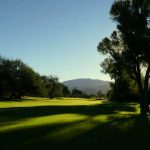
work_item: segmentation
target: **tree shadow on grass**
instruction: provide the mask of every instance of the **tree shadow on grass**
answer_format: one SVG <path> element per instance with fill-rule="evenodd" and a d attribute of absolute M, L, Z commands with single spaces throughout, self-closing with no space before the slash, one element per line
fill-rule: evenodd
<path fill-rule="evenodd" d="M 147 116 L 135 115 L 125 116 L 127 115 L 118 116 L 113 115 L 119 112 L 124 111 L 128 113 L 137 111 L 136 110 L 135 104 L 130 104 L 126 103 L 122 104 L 118 103 L 101 103 L 103 104 L 88 106 L 83 105 L 69 106 L 42 106 L 26 107 L 4 108 L 0 108 L 0 126 L 4 126 L 4 124 L 10 123 L 16 121 L 38 117 L 54 115 L 59 114 L 74 114 L 85 115 L 88 117 L 84 120 L 64 123 L 60 122 L 59 124 L 49 124 L 38 126 L 20 128 L 6 132 L 0 132 L 0 150 L 24 150 L 28 149 L 45 150 L 49 149 L 54 150 L 74 150 L 78 149 L 85 150 L 98 150 L 96 149 L 108 150 L 112 149 L 117 150 L 122 150 L 133 149 L 140 150 L 144 145 L 146 141 L 147 144 L 150 137 L 150 128 L 148 118 Z M 92 118 L 98 115 L 105 115 L 110 117 L 106 123 L 102 123 L 98 121 L 93 122 Z M 59 137 L 59 133 L 55 138 L 49 138 L 48 135 L 52 135 L 52 133 L 58 133 L 65 129 L 70 129 L 75 131 L 71 132 L 67 132 L 63 134 Z M 70 134 L 71 138 L 65 140 L 57 140 L 61 137 L 63 139 L 63 136 L 67 136 Z M 82 130 L 87 127 L 89 123 L 93 125 L 83 133 Z M 77 132 L 76 136 L 73 136 L 73 132 Z M 148 144 L 147 145 L 146 149 L 150 148 Z M 75 130 L 76 125 L 79 130 Z M 125 131 L 124 128 L 129 128 Z"/>
<path fill-rule="evenodd" d="M 85 150 L 96 150 L 100 149 L 105 150 L 131 150 L 129 149 L 136 150 L 150 150 L 149 138 L 150 140 L 150 128 L 148 116 L 134 115 L 128 117 L 124 116 L 121 118 L 111 118 L 108 122 L 101 124 L 95 122 L 96 125 L 82 134 L 79 133 L 77 137 L 72 135 L 72 138 L 65 140 L 59 140 L 63 136 L 57 136 L 53 139 L 54 138 L 45 138 L 50 134 L 59 132 L 59 129 L 70 128 L 75 126 L 79 126 L 80 124 L 84 123 L 86 127 L 87 120 L 78 121 L 71 123 L 66 123 L 51 125 L 42 125 L 44 126 L 26 128 L 8 132 L 0 134 L 0 145 L 1 150 L 24 150 L 28 149 L 29 150 L 33 149 L 40 150 L 48 150 L 46 149 L 55 150 L 74 150 L 78 149 Z M 89 116 L 88 121 L 91 121 Z M 78 130 L 73 132 L 79 132 Z"/>
<path fill-rule="evenodd" d="M 111 149 L 116 150 L 144 150 L 149 150 L 150 148 L 149 140 L 150 138 L 150 125 L 148 116 L 138 115 L 132 115 L 134 116 L 126 117 L 121 119 L 117 119 L 117 118 L 102 125 L 100 125 L 93 129 L 83 135 L 80 136 L 75 139 L 73 139 L 69 142 L 73 149 L 74 150 L 78 148 L 78 145 L 82 145 L 82 149 L 89 150 L 98 150 L 96 149 L 109 150 Z M 76 143 L 73 142 L 76 141 Z"/>
<path fill-rule="evenodd" d="M 150 136 L 150 116 L 146 114 L 141 114 L 135 117 L 137 118 L 134 119 L 134 123 L 130 130 L 129 130 L 127 134 L 128 134 L 128 136 L 132 139 L 132 143 L 130 140 L 130 147 L 133 149 L 137 149 L 135 150 L 139 149 L 150 150 L 150 146 L 149 142 Z M 127 140 L 127 137 L 126 138 Z"/>
<path fill-rule="evenodd" d="M 44 147 L 43 143 L 48 142 L 49 146 L 49 147 L 46 148 L 53 148 L 58 146 L 54 144 L 53 143 L 52 138 L 50 141 L 45 141 L 45 139 L 44 137 L 48 134 L 54 131 L 54 130 L 57 131 L 57 129 L 73 125 L 73 124 L 77 124 L 81 122 L 82 121 L 75 121 L 77 122 L 69 123 L 63 123 L 51 125 L 49 123 L 48 125 L 36 126 L 25 128 L 20 128 L 2 133 L 0 133 L 0 150 L 17 150 L 36 149 L 40 149 L 42 150 L 42 147 Z"/>
<path fill-rule="evenodd" d="M 22 107 L 4 108 L 0 108 L 0 126 L 2 122 L 3 123 L 14 121 L 17 121 L 25 119 L 29 119 L 34 117 L 38 117 L 54 115 L 59 114 L 80 114 L 89 116 L 104 115 L 110 114 L 114 114 L 121 111 L 130 112 L 135 112 L 136 110 L 135 105 L 131 104 L 122 104 L 108 103 L 104 103 L 102 104 L 95 105 L 89 106 L 84 105 L 62 106 L 42 106 L 26 107 Z"/>

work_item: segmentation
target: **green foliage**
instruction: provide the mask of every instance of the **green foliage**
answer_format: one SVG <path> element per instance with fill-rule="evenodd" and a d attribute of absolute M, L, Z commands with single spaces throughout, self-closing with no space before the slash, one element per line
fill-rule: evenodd
<path fill-rule="evenodd" d="M 99 90 L 97 93 L 97 97 L 100 98 L 105 98 L 105 94 L 101 92 L 103 91 Z"/>
<path fill-rule="evenodd" d="M 138 91 L 135 82 L 131 81 L 131 82 L 124 80 L 116 83 L 111 82 L 113 83 L 110 83 L 110 88 L 111 88 L 109 92 L 108 91 L 107 96 L 109 99 L 110 100 L 114 101 L 127 102 L 135 101 L 138 102 L 139 98 Z"/>
<path fill-rule="evenodd" d="M 45 88 L 47 92 L 46 97 L 50 97 L 48 98 L 53 99 L 55 97 L 61 97 L 63 94 L 63 85 L 60 83 L 59 82 L 57 77 L 53 76 L 42 76 L 41 78 L 45 86 Z"/>
<path fill-rule="evenodd" d="M 33 69 L 32 69 L 21 61 L 22 60 L 12 60 L 6 59 L 1 57 L 0 60 L 0 76 L 1 92 L 0 90 L 1 96 L 6 95 L 10 95 L 11 98 L 22 98 L 20 97 L 26 94 L 37 93 L 39 90 L 41 85 L 40 84 L 40 79 L 38 74 L 33 71 Z"/>
<path fill-rule="evenodd" d="M 135 77 L 135 81 L 137 82 L 140 98 L 141 112 L 149 111 L 148 104 L 149 99 L 148 98 L 148 93 L 149 87 L 148 87 L 150 75 L 150 55 L 149 51 L 150 47 L 150 21 L 149 23 L 150 16 L 150 11 L 149 2 L 146 0 L 129 0 L 125 1 L 121 0 L 119 1 L 115 1 L 112 6 L 110 12 L 112 16 L 113 20 L 117 21 L 117 27 L 118 29 L 121 33 L 124 44 L 125 50 L 123 54 L 123 58 L 125 66 L 131 70 L 129 71 L 133 73 Z M 142 83 L 142 80 L 142 76 L 144 76 L 144 79 Z M 144 75 L 143 73 L 143 68 L 145 71 Z"/>
<path fill-rule="evenodd" d="M 112 80 L 113 78 L 114 82 L 115 83 L 110 83 L 111 90 L 110 90 L 108 94 L 108 98 L 111 100 L 118 101 L 133 101 L 138 100 L 138 95 L 136 82 L 134 80 L 134 76 L 132 72 L 125 67 L 123 59 L 123 54 L 125 49 L 123 45 L 123 41 L 119 32 L 114 31 L 111 36 L 110 38 L 105 38 L 99 43 L 98 48 L 97 46 L 99 52 L 108 56 L 101 64 L 102 69 L 103 68 L 102 72 L 105 73 L 109 74 Z"/>
<path fill-rule="evenodd" d="M 72 90 L 72 97 L 79 97 L 79 98 L 83 96 L 83 92 L 82 91 L 75 88 Z"/>
<path fill-rule="evenodd" d="M 70 97 L 71 95 L 71 93 L 67 86 L 63 85 L 62 84 L 63 88 L 63 96 L 66 97 Z"/>
<path fill-rule="evenodd" d="M 31 68 L 20 60 L 16 59 L 17 60 L 12 60 L 1 57 L 0 58 L 0 95 L 1 97 L 20 98 L 25 95 L 37 96 L 41 96 L 53 98 L 57 96 L 62 96 L 63 92 L 62 94 L 63 85 L 60 83 L 59 82 L 57 77 L 49 76 L 41 76 L 37 73 Z"/>
<path fill-rule="evenodd" d="M 90 98 L 88 99 L 93 98 L 95 98 L 97 96 L 93 94 L 87 94 L 87 93 L 80 90 L 76 88 L 75 88 L 73 89 L 72 89 L 70 97 L 79 98 Z"/>
<path fill-rule="evenodd" d="M 117 22 L 117 27 L 118 31 L 113 32 L 110 38 L 105 38 L 99 43 L 98 47 L 98 51 L 104 54 L 109 56 L 104 61 L 101 66 L 103 67 L 105 73 L 110 74 L 110 77 L 115 80 L 115 84 L 112 84 L 112 90 L 110 95 L 116 95 L 112 97 L 126 97 L 125 95 L 133 95 L 134 91 L 133 92 L 134 86 L 130 83 L 134 83 L 136 90 L 138 87 L 139 96 L 141 107 L 146 108 L 145 110 L 148 110 L 148 99 L 147 95 L 148 91 L 148 86 L 150 75 L 150 55 L 149 51 L 150 47 L 150 21 L 149 23 L 150 15 L 149 2 L 146 0 L 141 1 L 141 0 L 119 0 L 114 2 L 111 8 L 110 13 L 113 20 Z M 146 73 L 143 73 L 143 69 L 144 71 Z M 123 91 L 123 96 L 121 95 Z"/>

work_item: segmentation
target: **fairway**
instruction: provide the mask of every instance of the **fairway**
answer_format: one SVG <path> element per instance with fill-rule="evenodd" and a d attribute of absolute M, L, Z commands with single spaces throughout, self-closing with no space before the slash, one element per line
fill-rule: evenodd
<path fill-rule="evenodd" d="M 26 97 L 20 101 L 0 101 L 0 150 L 26 150 L 30 149 L 43 150 L 47 149 L 54 150 L 52 149 L 60 150 L 58 149 L 64 150 L 68 149 L 73 150 L 77 149 L 82 150 L 98 150 L 96 149 L 108 150 L 112 149 L 119 150 L 124 150 L 131 149 L 133 150 L 150 149 L 149 138 L 150 140 L 150 131 L 149 120 L 148 116 L 143 116 L 139 115 L 139 111 L 138 104 L 134 103 L 120 103 L 101 101 L 90 99 L 61 98 L 52 100 L 44 98 L 36 98 Z"/>

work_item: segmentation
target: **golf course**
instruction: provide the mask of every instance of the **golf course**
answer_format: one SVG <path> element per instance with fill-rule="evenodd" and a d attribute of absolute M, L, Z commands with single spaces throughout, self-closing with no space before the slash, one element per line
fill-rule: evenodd
<path fill-rule="evenodd" d="M 139 110 L 139 105 L 136 103 L 124 103 L 112 102 L 104 100 L 103 101 L 92 99 L 70 98 L 56 98 L 52 100 L 45 98 L 29 97 L 25 97 L 20 100 L 1 100 L 0 105 L 0 150 L 23 150 L 30 149 L 43 150 L 47 149 L 54 150 L 52 149 L 60 150 L 58 149 L 64 150 L 68 149 L 73 150 L 77 149 L 84 150 L 95 150 L 99 149 L 108 150 L 112 149 L 119 150 L 125 150 L 129 149 L 136 150 L 145 149 L 143 150 L 150 149 L 149 139 L 150 137 L 150 129 L 149 120 L 148 116 L 140 115 Z"/>
<path fill-rule="evenodd" d="M 0 150 L 150 150 L 150 0 L 64 0 L 0 0 Z"/>

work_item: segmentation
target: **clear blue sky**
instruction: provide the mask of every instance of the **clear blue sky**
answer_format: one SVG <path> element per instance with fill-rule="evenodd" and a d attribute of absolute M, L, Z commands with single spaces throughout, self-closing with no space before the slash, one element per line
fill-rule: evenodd
<path fill-rule="evenodd" d="M 97 46 L 99 42 L 106 36 L 110 36 L 111 32 L 115 29 L 115 25 L 110 18 L 109 14 L 109 10 L 111 5 L 114 0 L 0 0 L 0 55 L 13 59 L 17 58 L 21 59 L 30 66 L 36 71 L 42 75 L 57 75 L 61 81 L 77 78 L 89 78 L 105 80 L 110 80 L 108 76 L 101 73 L 100 71 L 101 69 L 99 65 L 104 57 L 100 55 L 97 51 Z"/>

